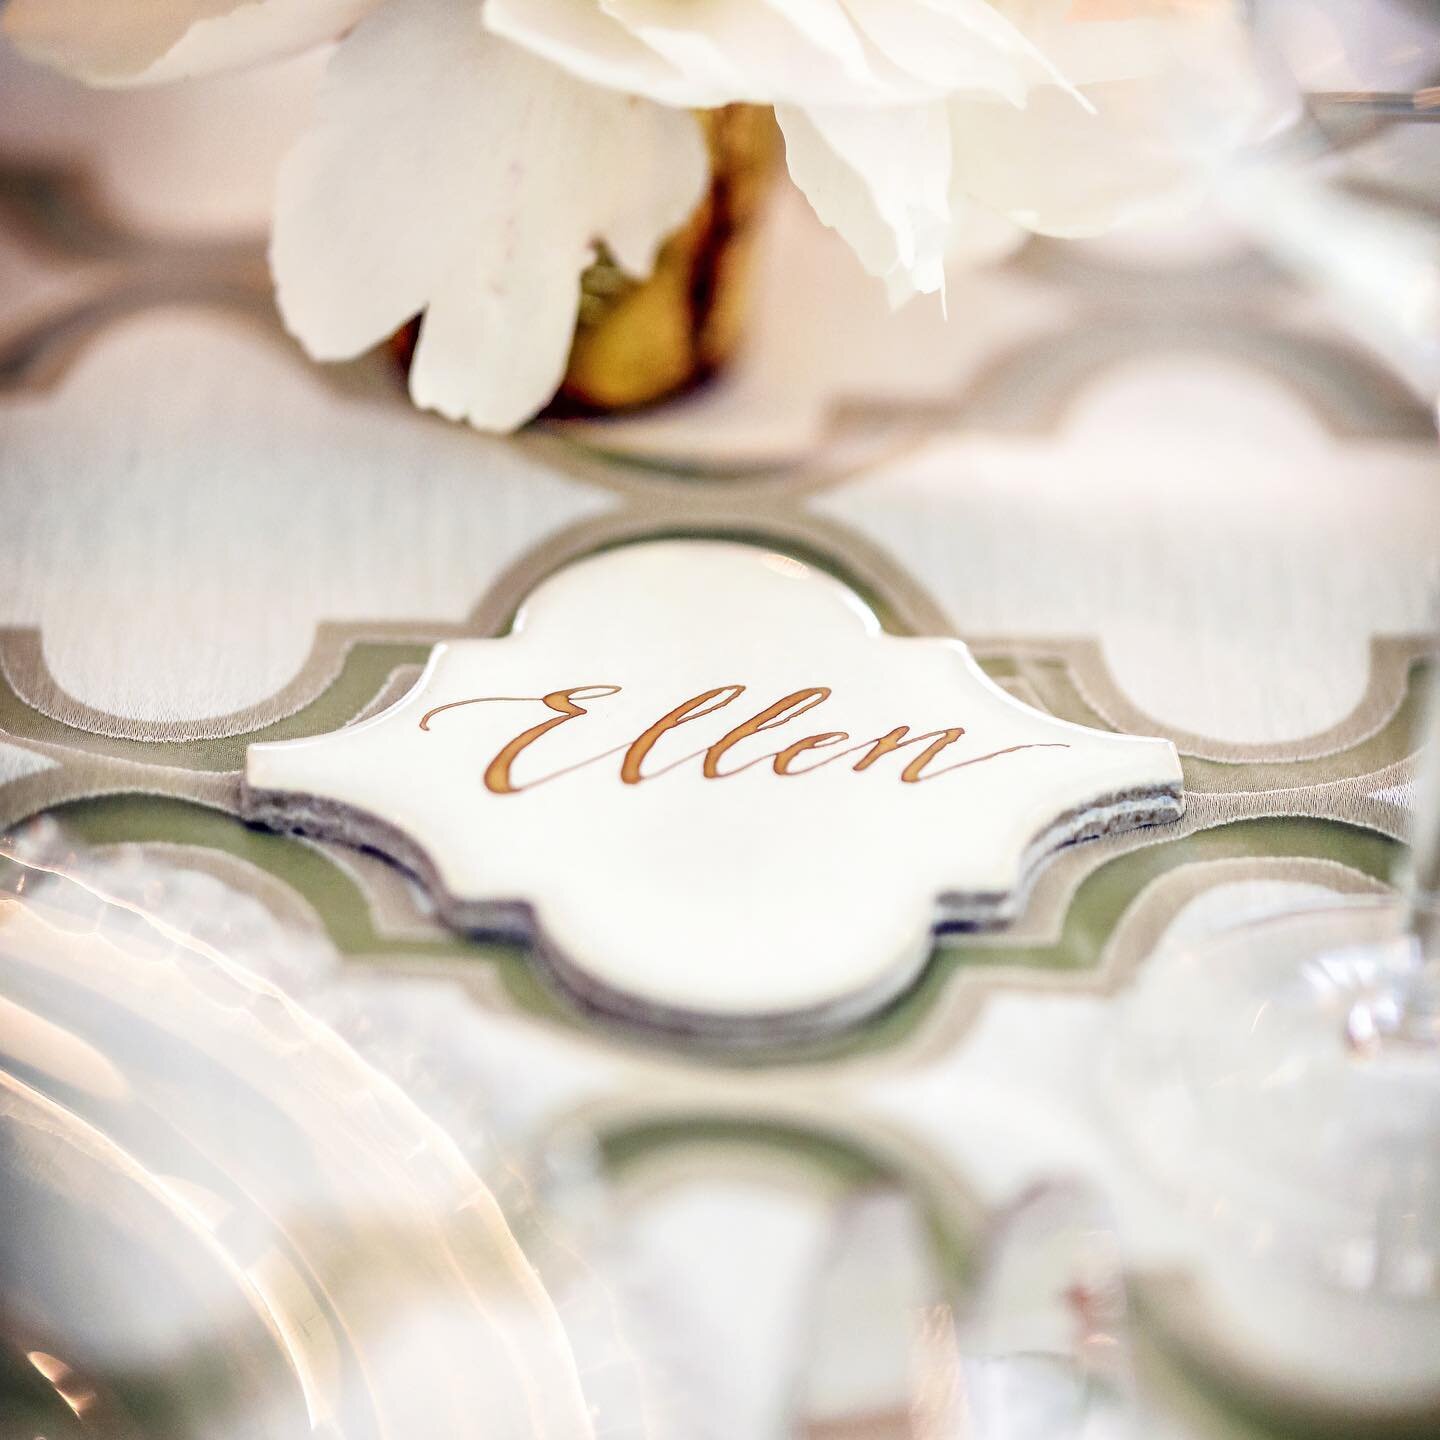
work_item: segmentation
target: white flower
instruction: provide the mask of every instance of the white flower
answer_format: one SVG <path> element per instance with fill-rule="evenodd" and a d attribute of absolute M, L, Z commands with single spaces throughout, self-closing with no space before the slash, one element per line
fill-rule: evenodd
<path fill-rule="evenodd" d="M 425 316 L 409 379 L 415 402 L 487 429 L 511 429 L 533 415 L 557 389 L 565 369 L 579 302 L 579 279 L 602 237 L 621 266 L 639 275 L 649 272 L 659 243 L 682 223 L 703 195 L 708 170 L 703 140 L 691 114 L 586 84 L 483 30 L 477 5 L 448 0 L 393 0 L 355 28 L 331 61 L 317 123 L 281 166 L 271 254 L 278 301 L 287 324 L 319 359 L 343 359 L 361 352 L 423 310 Z"/>
<path fill-rule="evenodd" d="M 637 274 L 648 273 L 660 242 L 683 223 L 705 192 L 708 162 L 700 129 L 690 112 L 588 83 L 486 30 L 479 0 L 19 0 L 5 11 L 5 28 L 23 50 L 96 84 L 117 86 L 180 78 L 310 46 L 347 31 L 329 63 L 314 125 L 280 167 L 270 257 L 284 322 L 316 359 L 346 359 L 363 352 L 424 312 L 409 383 L 415 403 L 487 429 L 512 430 L 545 405 L 563 377 L 579 304 L 579 279 L 602 238 L 620 265 Z"/>
<path fill-rule="evenodd" d="M 1231 0 L 487 0 L 486 25 L 584 78 L 668 103 L 703 105 L 739 99 L 773 105 L 784 133 L 789 170 L 823 221 L 840 232 L 870 272 L 887 280 L 894 298 L 942 287 L 944 254 L 952 235 L 980 205 L 1027 229 L 1063 236 L 1087 235 L 1175 208 L 1193 195 L 1213 157 L 1242 129 L 1251 102 L 1238 17 Z"/>
<path fill-rule="evenodd" d="M 410 386 L 416 402 L 488 429 L 514 428 L 544 405 L 562 378 L 579 301 L 578 279 L 602 239 L 625 269 L 646 274 L 660 243 L 698 203 L 706 182 L 705 149 L 690 109 L 743 101 L 775 106 L 792 175 L 822 220 L 838 231 L 896 299 L 942 287 L 942 259 L 955 231 L 980 205 L 1034 231 L 1085 235 L 1174 204 L 1194 188 L 1216 143 L 1244 110 L 1231 0 L 10 0 L 4 27 L 24 52 L 100 86 L 147 84 L 228 69 L 336 39 L 315 126 L 281 167 L 271 257 L 281 312 L 289 328 L 317 359 L 351 358 L 424 312 Z"/>

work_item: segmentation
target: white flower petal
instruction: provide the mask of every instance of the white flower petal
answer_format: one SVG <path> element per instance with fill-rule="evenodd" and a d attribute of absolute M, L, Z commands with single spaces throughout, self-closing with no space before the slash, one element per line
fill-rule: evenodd
<path fill-rule="evenodd" d="M 12 0 L 3 16 L 3 30 L 24 55 L 97 86 L 120 87 L 151 84 L 243 68 L 258 61 L 288 55 L 337 37 L 369 11 L 380 0 Z"/>
<path fill-rule="evenodd" d="M 951 163 L 949 123 L 944 103 L 884 108 L 777 107 L 790 173 L 823 223 L 839 231 L 871 274 L 886 278 L 893 301 L 913 293 L 940 290 L 950 214 L 949 195 Z"/>
<path fill-rule="evenodd" d="M 486 247 L 467 257 L 431 293 L 410 373 L 410 395 L 416 405 L 485 430 L 510 431 L 528 421 L 554 394 L 563 379 L 578 309 L 578 274 L 591 255 L 587 248 L 570 265 L 557 265 L 541 240 L 505 268 L 503 289 L 495 290 L 494 256 Z"/>
<path fill-rule="evenodd" d="M 703 105 L 724 103 L 724 91 L 702 91 L 658 53 L 601 9 L 598 0 L 486 0 L 484 19 L 488 28 L 587 81 L 670 104 Z"/>
<path fill-rule="evenodd" d="M 1094 113 L 1079 112 L 1072 97 L 1052 86 L 1034 90 L 1024 111 L 984 101 L 951 101 L 956 195 L 973 198 L 1035 232 L 1070 238 L 1100 234 L 1117 226 L 1171 215 L 1198 199 L 1209 176 L 1210 147 L 1185 145 L 1172 134 L 1165 122 L 1163 86 L 1157 96 L 1155 83 L 1139 79 L 1087 87 L 1086 94 L 1096 107 Z"/>
<path fill-rule="evenodd" d="M 563 374 L 579 297 L 578 280 L 599 238 L 611 238 L 626 264 L 644 270 L 664 236 L 681 224 L 703 195 L 708 170 L 703 140 L 693 116 L 586 84 L 487 31 L 474 0 L 391 0 L 341 44 L 331 64 L 316 126 L 282 166 L 271 257 L 285 323 L 318 359 L 346 358 L 370 347 L 422 309 L 426 313 L 410 379 L 415 401 L 488 429 L 512 429 L 545 405 Z"/>
<path fill-rule="evenodd" d="M 889 97 L 889 91 L 871 71 L 865 52 L 835 0 L 726 0 L 599 0 L 600 6 L 687 77 L 700 104 L 716 104 L 716 99 L 762 103 L 865 103 L 866 98 Z M 823 18 L 822 8 L 833 12 L 833 18 Z M 840 38 L 848 32 L 851 44 Z"/>
<path fill-rule="evenodd" d="M 1031 236 L 1029 232 L 998 212 L 952 193 L 950 226 L 946 238 L 945 256 L 948 271 L 981 268 L 998 263 L 1017 252 Z"/>
<path fill-rule="evenodd" d="M 1144 14 L 1131 19 L 1079 20 L 1059 14 L 1038 22 L 1027 31 L 1045 58 L 1072 85 L 1078 87 L 1150 75 L 1172 64 L 1177 49 L 1183 52 L 1199 24 L 1208 27 L 1214 18 L 1197 12 L 1195 16 L 1167 17 L 1160 14 Z M 1037 66 L 1032 73 L 1035 83 L 1043 83 L 1053 78 Z"/>
<path fill-rule="evenodd" d="M 846 6 L 869 40 L 895 65 L 912 76 L 947 90 L 959 89 L 999 94 L 1016 105 L 1024 102 L 1028 73 L 1035 69 L 1034 47 L 1004 15 L 985 0 L 911 0 L 898 4 L 893 0 L 845 0 Z"/>
<path fill-rule="evenodd" d="M 1172 216 L 1200 197 L 1224 157 L 1243 139 L 1257 112 L 1261 96 L 1244 34 L 1231 6 L 1200 4 L 1141 22 L 1078 21 L 1041 31 L 1056 38 L 1057 52 L 1078 62 L 1082 73 L 1126 76 L 1083 85 L 1088 112 L 1057 86 L 1041 85 L 1032 90 L 1024 110 L 956 97 L 950 103 L 954 156 L 954 204 L 968 196 L 1031 230 L 1070 238 L 1098 234 L 1122 224 Z"/>
<path fill-rule="evenodd" d="M 851 74 L 866 76 L 867 68 L 864 48 L 844 6 L 839 0 L 764 0 L 768 5 L 792 24 L 812 43 L 840 59 Z"/>

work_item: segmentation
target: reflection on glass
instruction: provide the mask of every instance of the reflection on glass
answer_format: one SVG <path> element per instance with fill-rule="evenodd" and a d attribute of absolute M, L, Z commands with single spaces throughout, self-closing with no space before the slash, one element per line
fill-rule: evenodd
<path fill-rule="evenodd" d="M 0 1359 L 0 1416 L 18 1406 L 50 1440 L 73 1432 L 194 1438 L 464 1434 L 482 1412 L 501 1434 L 584 1434 L 587 1423 L 571 1350 L 549 1301 L 487 1188 L 451 1140 L 388 1079 L 277 987 L 199 935 L 226 931 L 226 916 L 190 905 L 199 896 L 226 906 L 224 887 L 210 888 L 137 853 L 83 865 L 60 853 L 0 852 Z"/>
<path fill-rule="evenodd" d="M 1131 1373 L 1123 1286 L 1113 1222 L 1088 1192 L 1062 1184 L 1039 1187 L 999 1214 L 982 1237 L 974 1268 L 963 1279 L 943 1274 L 930 1235 L 910 1198 L 889 1188 L 860 1192 L 841 1212 L 807 1312 L 808 1333 L 799 1358 L 794 1433 L 803 1440 L 856 1435 L 892 1440 L 1137 1440 L 1141 1432 Z"/>

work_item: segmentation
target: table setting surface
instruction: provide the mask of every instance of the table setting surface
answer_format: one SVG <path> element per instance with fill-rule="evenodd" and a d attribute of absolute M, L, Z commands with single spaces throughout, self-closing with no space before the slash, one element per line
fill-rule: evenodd
<path fill-rule="evenodd" d="M 0 466 L 0 823 L 7 865 L 155 914 L 225 980 L 299 998 L 286 1020 L 230 1029 L 198 971 L 160 956 L 149 1018 L 168 1044 L 227 1057 L 232 1080 L 262 1091 L 294 1073 L 295 1113 L 234 1134 L 232 1213 L 297 1199 L 255 1157 L 269 1145 L 316 1157 L 310 1204 L 355 1161 L 333 1213 L 358 1226 L 365 1187 L 393 1184 L 383 1223 L 404 1226 L 412 1188 L 466 1215 L 464 1236 L 426 1233 L 372 1284 L 367 1304 L 398 1307 L 445 1245 L 499 1250 L 531 1238 L 503 1162 L 586 1133 L 625 1243 L 548 1284 L 562 1318 L 616 1296 L 642 1352 L 665 1355 L 666 1327 L 705 1337 L 658 1367 L 693 1435 L 883 1435 L 890 1378 L 861 1322 L 832 1337 L 815 1313 L 880 1283 L 824 1261 L 842 1241 L 875 1272 L 929 1247 L 935 1273 L 888 1278 L 937 1295 L 970 1285 L 995 1225 L 1058 1176 L 1103 1195 L 1122 1236 L 1135 1310 L 1159 1337 L 1185 1334 L 1192 1312 L 1166 1288 L 1205 1250 L 1135 1161 L 1096 1087 L 1114 1048 L 1115 1008 L 1149 964 L 1247 920 L 1394 891 L 1413 806 L 1415 718 L 1431 667 L 1440 500 L 1433 415 L 1315 300 L 1209 211 L 1136 239 L 1032 240 L 984 268 L 956 271 L 941 309 L 927 297 L 893 318 L 835 235 L 784 196 L 762 236 L 754 330 L 731 372 L 654 414 L 543 420 L 512 438 L 483 435 L 412 409 L 388 353 L 321 370 L 306 363 L 274 314 L 263 261 L 266 163 L 318 73 L 308 58 L 221 85 L 233 124 L 186 128 L 187 92 L 85 92 L 70 131 L 30 123 L 52 78 L 0 57 Z M 246 748 L 328 734 L 372 719 L 413 691 L 434 646 L 500 641 L 542 587 L 597 556 L 683 541 L 746 547 L 837 580 L 885 636 L 962 639 L 991 688 L 1063 722 L 1174 743 L 1185 809 L 1174 823 L 1102 833 L 1050 855 L 1003 929 L 943 928 L 912 984 L 855 1022 L 740 1047 L 674 1034 L 585 1003 L 513 939 L 456 932 L 415 875 L 371 849 L 246 824 Z M 580 1322 L 562 1358 L 547 1307 L 518 1268 L 498 1290 L 546 1412 L 535 1433 L 569 1434 L 571 1367 L 618 1414 L 630 1403 L 609 1322 Z M 1194 1437 L 1263 1434 L 1269 1398 L 1229 1409 L 1163 1342 L 1134 1343 L 1172 1401 L 1143 1433 Z M 1220 1305 L 1223 1352 L 1266 1356 L 1305 1405 L 1347 1331 L 1278 1341 L 1239 1288 Z M 24 1069 L 29 1099 L 0 1095 L 27 1134 L 61 1134 L 46 1110 L 72 1093 Z M 128 1004 L 100 954 L 50 1019 Z M 295 1241 L 343 1310 L 353 1292 L 337 1235 Z M 393 1072 L 394 1113 L 358 1114 L 347 1066 Z M 455 1371 L 419 1326 L 377 1364 Z M 307 1380 L 311 1417 L 345 1386 L 320 1365 Z M 592 1195 L 560 1184 L 555 1207 L 583 1231 Z M 154 1103 L 187 1135 L 203 1121 L 159 1088 Z M 500 1198 L 495 1217 L 467 1208 L 475 1171 Z M 137 1051 L 116 1060 L 130 1086 L 160 1085 Z M 464 1405 L 506 1390 L 477 1364 Z M 102 1138 L 76 1145 L 75 1173 L 106 1160 Z M 235 1330 L 234 1353 L 264 1352 L 264 1335 Z"/>

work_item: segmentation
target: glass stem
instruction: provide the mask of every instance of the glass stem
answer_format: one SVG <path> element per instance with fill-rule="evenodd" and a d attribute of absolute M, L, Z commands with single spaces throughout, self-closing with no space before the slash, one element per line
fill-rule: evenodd
<path fill-rule="evenodd" d="M 1436 648 L 1432 652 L 1419 717 L 1417 755 L 1409 862 L 1404 885 L 1407 929 L 1417 942 L 1420 954 L 1428 969 L 1440 968 L 1440 588 L 1434 602 Z"/>
<path fill-rule="evenodd" d="M 1412 818 L 1410 858 L 1404 885 L 1405 924 L 1420 965 L 1401 992 L 1395 1022 L 1397 1036 L 1408 1041 L 1440 1046 L 1440 653 L 1432 655 L 1419 735 L 1420 741 Z"/>
<path fill-rule="evenodd" d="M 1371 989 L 1351 1006 L 1346 1019 L 1346 1039 L 1354 1053 L 1371 1058 L 1385 1052 L 1440 1051 L 1440 657 L 1438 653 L 1431 661 L 1418 734 L 1420 740 L 1412 817 L 1410 856 L 1402 882 L 1404 959 L 1412 966 L 1407 972 Z"/>

